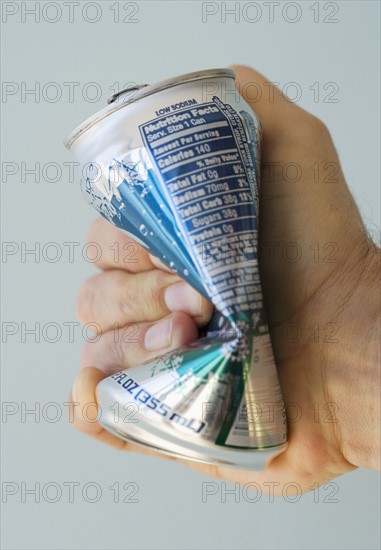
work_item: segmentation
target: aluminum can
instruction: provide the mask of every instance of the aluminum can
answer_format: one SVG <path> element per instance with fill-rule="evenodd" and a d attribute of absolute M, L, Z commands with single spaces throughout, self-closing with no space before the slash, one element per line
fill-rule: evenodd
<path fill-rule="evenodd" d="M 250 469 L 262 469 L 268 460 L 285 449 L 287 442 L 287 422 L 263 302 L 258 265 L 258 231 L 261 127 L 259 119 L 235 89 L 235 73 L 228 69 L 215 69 L 191 73 L 150 85 L 144 85 L 126 89 L 110 98 L 109 105 L 76 128 L 66 140 L 66 146 L 72 150 L 82 167 L 81 187 L 86 198 L 102 215 L 154 255 L 214 304 L 215 312 L 211 321 L 201 332 L 197 341 L 130 369 L 116 372 L 97 385 L 97 398 L 100 409 L 100 422 L 104 428 L 124 439 L 167 454 L 212 464 Z"/>

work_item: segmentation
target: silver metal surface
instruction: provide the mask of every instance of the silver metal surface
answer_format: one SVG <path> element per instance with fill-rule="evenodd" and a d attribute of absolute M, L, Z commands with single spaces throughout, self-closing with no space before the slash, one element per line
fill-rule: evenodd
<path fill-rule="evenodd" d="M 115 101 L 74 130 L 66 142 L 83 166 L 82 189 L 87 200 L 105 217 L 160 259 L 214 304 L 215 314 L 198 341 L 129 370 L 118 372 L 102 381 L 97 388 L 97 399 L 102 411 L 100 422 L 106 429 L 124 439 L 176 456 L 219 465 L 251 469 L 263 468 L 268 458 L 284 450 L 287 439 L 287 422 L 263 304 L 257 257 L 258 232 L 261 128 L 257 117 L 234 88 L 234 72 L 227 68 L 193 73 L 134 90 L 123 91 L 123 101 Z"/>
<path fill-rule="evenodd" d="M 97 387 L 97 402 L 101 404 L 101 414 L 100 423 L 105 429 L 126 440 L 176 457 L 223 466 L 231 466 L 252 470 L 259 470 L 264 468 L 268 459 L 274 457 L 286 448 L 287 443 L 279 444 L 280 432 L 284 433 L 286 420 L 276 373 L 267 373 L 262 368 L 252 383 L 248 382 L 246 390 L 250 395 L 245 404 L 250 408 L 248 421 L 249 433 L 246 438 L 247 447 L 241 448 L 237 445 L 215 445 L 216 437 L 227 417 L 232 401 L 232 392 L 234 387 L 231 380 L 222 381 L 211 377 L 203 384 L 197 376 L 189 376 L 189 372 L 180 378 L 174 369 L 156 371 L 160 361 L 153 360 L 140 366 L 116 374 L 103 380 Z M 194 346 L 177 351 L 177 357 L 194 350 Z M 263 341 L 257 345 L 267 347 L 267 337 L 263 337 Z M 144 400 L 151 395 L 145 404 L 139 401 L 139 391 Z M 206 346 L 205 356 L 213 346 Z M 175 356 L 169 355 L 172 361 Z M 161 403 L 162 409 L 158 412 Z M 153 410 L 152 403 L 156 405 Z"/>
<path fill-rule="evenodd" d="M 110 104 L 87 119 L 73 130 L 67 137 L 64 142 L 65 147 L 70 149 L 75 140 L 92 126 L 107 116 L 120 109 L 140 100 L 152 94 L 190 82 L 194 82 L 198 80 L 203 80 L 225 78 L 235 79 L 235 75 L 234 71 L 230 69 L 225 68 L 221 69 L 215 69 L 198 71 L 182 75 L 155 83 L 151 85 L 136 85 L 136 93 L 129 103 L 128 100 L 121 102 L 110 101 L 112 95 L 108 102 Z"/>

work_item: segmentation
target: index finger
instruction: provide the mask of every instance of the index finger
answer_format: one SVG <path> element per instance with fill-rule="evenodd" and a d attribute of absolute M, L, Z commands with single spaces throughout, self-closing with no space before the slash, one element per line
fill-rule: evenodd
<path fill-rule="evenodd" d="M 103 218 L 99 217 L 90 225 L 87 235 L 87 242 L 96 246 L 99 252 L 98 257 L 94 262 L 97 267 L 104 270 L 115 269 L 121 269 L 133 273 L 138 273 L 154 269 L 156 267 L 151 260 L 149 253 L 145 248 L 130 237 L 126 233 L 119 229 Z"/>

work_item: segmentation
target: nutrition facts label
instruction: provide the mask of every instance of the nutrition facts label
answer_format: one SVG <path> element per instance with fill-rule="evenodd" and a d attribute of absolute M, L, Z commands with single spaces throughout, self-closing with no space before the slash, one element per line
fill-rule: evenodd
<path fill-rule="evenodd" d="M 225 315 L 248 311 L 254 312 L 262 309 L 262 298 L 259 282 L 257 259 L 256 176 L 256 161 L 254 149 L 256 143 L 255 126 L 246 111 L 242 117 L 229 105 L 214 97 L 212 102 L 200 104 L 158 117 L 140 126 L 141 135 L 154 166 L 160 173 L 185 238 L 192 251 L 214 304 Z"/>

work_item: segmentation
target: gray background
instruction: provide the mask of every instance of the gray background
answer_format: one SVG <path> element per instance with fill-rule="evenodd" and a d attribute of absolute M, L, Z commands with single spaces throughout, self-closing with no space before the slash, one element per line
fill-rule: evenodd
<path fill-rule="evenodd" d="M 221 500 L 221 483 L 218 494 L 202 503 L 202 482 L 210 481 L 182 466 L 137 454 L 121 454 L 72 430 L 66 419 L 64 403 L 77 367 L 83 337 L 77 326 L 71 343 L 66 323 L 76 321 L 74 310 L 77 287 L 95 268 L 81 256 L 87 227 L 96 214 L 82 200 L 78 186 L 79 174 L 71 181 L 66 163 L 74 160 L 61 141 L 75 125 L 104 105 L 114 83 L 151 82 L 189 71 L 238 63 L 250 64 L 283 86 L 294 81 L 302 92 L 301 105 L 323 119 L 332 131 L 348 181 L 372 235 L 380 224 L 379 199 L 379 8 L 379 2 L 320 2 L 320 14 L 311 10 L 313 2 L 294 2 L 301 13 L 300 21 L 288 22 L 296 16 L 296 7 L 277 6 L 273 23 L 261 2 L 262 14 L 254 24 L 254 9 L 241 2 L 236 14 L 222 21 L 220 3 L 211 3 L 219 13 L 202 22 L 202 2 L 138 2 L 137 22 L 114 22 L 115 2 L 97 2 L 99 22 L 89 23 L 98 14 L 90 4 L 82 14 L 83 1 L 74 13 L 74 22 L 70 22 L 68 8 L 61 3 L 62 15 L 54 24 L 58 4 L 46 8 L 43 2 L 2 2 L 18 12 L 2 23 L 2 80 L 12 84 L 15 94 L 2 97 L 2 239 L 20 252 L 3 258 L 2 301 L 3 330 L 16 329 L 3 346 L 2 398 L 20 409 L 2 422 L 2 482 L 13 482 L 19 491 L 3 504 L 2 543 L 6 549 L 215 548 L 341 548 L 379 548 L 379 474 L 360 470 L 337 480 L 336 502 L 326 502 L 329 491 L 306 495 L 294 504 L 281 498 L 271 503 L 265 494 L 257 503 L 246 502 L 244 493 Z M 122 499 L 127 495 L 122 486 L 130 481 L 139 484 L 138 503 L 115 503 L 110 485 L 120 483 Z M 90 504 L 81 494 L 88 482 L 96 482 L 103 491 L 98 501 Z M 31 495 L 22 503 L 21 483 L 30 488 L 37 482 L 41 484 L 41 502 Z M 63 257 L 56 262 L 47 261 L 55 252 L 42 247 L 51 242 L 59 243 Z M 40 242 L 40 258 L 21 255 L 22 246 L 31 247 Z M 41 414 L 22 418 L 21 407 L 31 407 L 39 401 Z M 54 331 L 43 333 L 47 323 L 57 323 L 63 336 L 54 344 Z M 325 83 L 336 82 L 335 104 L 323 100 L 332 89 L 324 90 Z M 40 342 L 22 332 L 40 322 Z M 53 423 L 54 409 L 45 408 L 48 402 L 58 403 L 64 414 Z M 40 181 L 22 171 L 40 162 Z M 22 87 L 30 88 L 40 82 L 40 96 L 22 95 Z M 42 15 L 39 23 L 24 10 L 35 5 Z M 69 501 L 67 482 L 78 482 L 73 503 Z M 3 163 L 15 162 L 16 175 L 5 175 Z M 98 83 L 99 100 L 91 102 L 95 89 L 87 86 L 90 81 Z M 79 243 L 70 262 L 66 242 Z M 320 95 L 316 102 L 310 86 L 319 83 Z M 77 83 L 71 99 L 65 82 Z M 126 2 L 119 2 L 120 17 L 130 17 L 123 8 Z M 55 498 L 57 486 L 63 493 L 57 503 L 47 502 Z M 58 163 L 58 179 L 52 165 L 47 173 L 46 163 Z M 58 89 L 62 97 L 51 101 Z M 95 497 L 90 487 L 87 499 Z M 56 483 L 47 491 L 46 483 Z"/>

